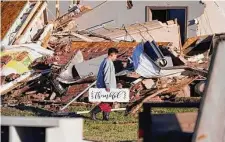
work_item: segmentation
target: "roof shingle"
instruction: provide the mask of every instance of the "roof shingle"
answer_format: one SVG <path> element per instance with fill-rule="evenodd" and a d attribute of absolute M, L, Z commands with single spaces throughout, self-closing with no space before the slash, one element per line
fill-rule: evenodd
<path fill-rule="evenodd" d="M 5 2 L 1 2 L 1 23 L 2 21 L 1 26 L 1 34 L 0 39 L 2 40 L 5 36 L 8 31 L 16 19 L 19 15 L 22 10 L 27 2 L 28 1 L 3 1 Z"/>

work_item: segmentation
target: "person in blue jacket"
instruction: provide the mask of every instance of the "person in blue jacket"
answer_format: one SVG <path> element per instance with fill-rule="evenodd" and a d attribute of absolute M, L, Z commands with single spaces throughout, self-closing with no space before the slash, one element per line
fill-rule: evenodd
<path fill-rule="evenodd" d="M 107 58 L 104 59 L 101 64 L 98 73 L 97 78 L 97 82 L 96 84 L 97 88 L 104 88 L 109 92 L 111 88 L 116 88 L 117 86 L 115 71 L 115 68 L 113 62 L 114 61 L 117 59 L 118 51 L 116 48 L 111 48 L 109 49 L 108 50 L 108 54 Z M 96 120 L 96 114 L 102 111 L 103 111 L 103 120 L 109 120 L 109 115 L 111 111 L 112 105 L 114 103 L 111 103 L 101 102 L 99 105 L 94 108 L 91 112 L 91 116 L 93 120 Z"/>

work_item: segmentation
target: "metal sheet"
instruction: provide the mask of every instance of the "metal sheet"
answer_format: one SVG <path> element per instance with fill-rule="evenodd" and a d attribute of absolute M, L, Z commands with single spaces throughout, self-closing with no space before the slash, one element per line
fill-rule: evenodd
<path fill-rule="evenodd" d="M 57 76 L 57 80 L 59 80 L 59 81 L 64 83 L 73 82 L 74 80 L 73 74 L 72 71 L 73 66 L 76 64 L 83 62 L 83 56 L 81 51 L 79 50 L 75 55 L 68 63 L 60 73 L 58 78 Z"/>
<path fill-rule="evenodd" d="M 225 51 L 225 41 L 221 41 L 215 49 L 215 53 L 212 58 L 212 59 L 208 81 L 206 84 L 206 88 L 204 92 L 203 100 L 201 105 L 198 119 L 195 133 L 193 138 L 193 142 L 225 142 L 225 97 L 224 93 L 225 91 L 225 87 L 224 83 L 225 79 L 224 72 L 225 74 L 225 63 L 224 59 Z"/>
<path fill-rule="evenodd" d="M 90 76 L 96 76 L 98 72 L 98 70 L 102 61 L 103 61 L 103 59 L 107 57 L 107 54 L 100 56 L 96 58 L 94 58 L 90 60 L 80 63 L 75 65 L 75 68 L 77 72 L 80 77 L 80 78 L 84 78 Z"/>

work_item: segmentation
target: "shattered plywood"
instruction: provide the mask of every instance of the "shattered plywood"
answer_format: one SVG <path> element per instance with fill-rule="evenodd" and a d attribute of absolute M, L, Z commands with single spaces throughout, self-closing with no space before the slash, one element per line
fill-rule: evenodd
<path fill-rule="evenodd" d="M 198 37 L 190 37 L 192 38 L 188 38 L 184 44 L 182 48 L 183 50 L 187 48 L 193 44 L 198 40 Z"/>
<path fill-rule="evenodd" d="M 184 49 L 183 50 L 183 54 L 186 55 L 191 56 L 204 53 L 209 49 L 212 44 L 213 35 L 207 35 L 203 36 L 199 36 L 197 40 L 192 44 L 186 48 Z"/>
<path fill-rule="evenodd" d="M 38 1 L 35 3 L 32 4 L 34 5 L 32 9 L 26 18 L 26 20 L 25 20 L 20 28 L 15 36 L 15 39 L 17 39 L 21 34 L 27 26 L 32 19 L 32 18 L 37 10 L 41 3 L 42 2 Z"/>
<path fill-rule="evenodd" d="M 27 1 L 5 1 L 1 2 L 1 19 L 2 23 L 1 24 L 1 35 L 0 39 L 2 40 L 17 18 L 24 7 L 26 5 Z"/>
<path fill-rule="evenodd" d="M 21 44 L 29 42 L 33 42 L 33 37 L 34 39 L 36 34 L 37 35 L 40 31 L 40 30 L 44 28 L 45 23 L 43 18 L 42 18 L 44 10 L 45 10 L 47 6 L 47 2 L 45 2 L 43 1 L 36 10 L 33 15 L 32 19 L 30 20 L 25 28 L 21 34 L 18 38 L 16 42 L 17 44 Z"/>
<path fill-rule="evenodd" d="M 202 36 L 198 36 L 192 37 L 187 39 L 182 47 L 182 50 L 184 50 L 188 48 L 194 44 L 198 44 L 204 41 L 205 43 L 205 40 L 210 40 L 207 38 L 213 36 L 211 35 L 204 35 Z"/>

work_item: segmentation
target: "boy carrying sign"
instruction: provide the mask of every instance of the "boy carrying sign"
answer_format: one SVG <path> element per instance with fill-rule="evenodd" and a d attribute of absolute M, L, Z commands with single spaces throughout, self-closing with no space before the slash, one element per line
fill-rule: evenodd
<path fill-rule="evenodd" d="M 115 68 L 113 62 L 114 61 L 117 59 L 118 51 L 116 48 L 110 48 L 108 51 L 108 57 L 103 60 L 100 66 L 97 77 L 97 82 L 96 84 L 97 88 L 105 88 L 107 92 L 110 92 L 110 88 L 116 88 L 117 86 L 115 72 Z M 103 120 L 109 120 L 109 114 L 110 114 L 113 103 L 109 102 L 111 103 L 101 102 L 99 105 L 94 108 L 91 112 L 91 118 L 94 120 L 96 120 L 96 114 L 102 111 L 103 113 Z"/>

